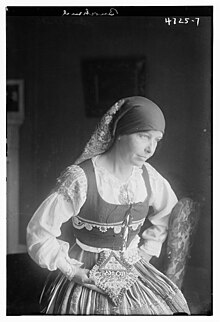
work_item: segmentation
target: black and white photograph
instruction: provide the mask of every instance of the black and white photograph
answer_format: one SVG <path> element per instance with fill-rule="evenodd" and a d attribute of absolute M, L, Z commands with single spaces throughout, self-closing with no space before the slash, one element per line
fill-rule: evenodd
<path fill-rule="evenodd" d="M 6 316 L 59 316 L 63 315 L 98 316 L 213 316 L 213 261 L 212 148 L 213 85 L 213 5 L 151 6 L 63 6 L 9 6 L 5 7 L 6 31 L 6 82 L 7 152 Z"/>

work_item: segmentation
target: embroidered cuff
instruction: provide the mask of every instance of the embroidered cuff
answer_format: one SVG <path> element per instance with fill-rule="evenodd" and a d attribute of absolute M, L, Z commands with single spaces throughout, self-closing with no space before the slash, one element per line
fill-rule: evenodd
<path fill-rule="evenodd" d="M 64 258 L 59 258 L 59 260 L 57 262 L 57 267 L 70 281 L 74 276 L 79 267 L 83 265 L 83 263 L 78 261 L 74 259 L 72 259 L 68 257 Z"/>
<path fill-rule="evenodd" d="M 67 270 L 68 271 L 63 272 L 64 274 L 67 278 L 67 279 L 71 281 L 75 275 L 77 270 L 78 270 L 78 266 L 72 266 L 70 264 Z"/>
<path fill-rule="evenodd" d="M 142 249 L 144 251 L 148 254 L 152 256 L 154 256 L 159 257 L 160 255 L 162 244 L 161 242 L 152 240 L 147 240 L 149 241 L 145 241 L 145 243 L 139 248 Z"/>

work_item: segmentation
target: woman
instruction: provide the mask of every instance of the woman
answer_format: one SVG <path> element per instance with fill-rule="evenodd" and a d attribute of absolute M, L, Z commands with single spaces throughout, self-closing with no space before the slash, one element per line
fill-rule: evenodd
<path fill-rule="evenodd" d="M 159 257 L 162 244 L 166 238 L 169 218 L 172 209 L 178 200 L 168 182 L 146 161 L 154 154 L 158 143 L 162 138 L 165 130 L 165 122 L 163 114 L 159 107 L 147 98 L 136 96 L 120 100 L 105 114 L 81 156 L 64 174 L 58 181 L 58 188 L 41 205 L 32 218 L 27 228 L 27 242 L 29 254 L 35 262 L 51 271 L 57 270 L 61 271 L 53 281 L 48 280 L 41 299 L 44 306 L 42 312 L 49 314 L 128 315 L 171 315 L 177 312 L 189 313 L 189 309 L 181 292 L 170 280 L 149 263 L 152 256 Z M 72 232 L 77 240 L 71 248 L 67 242 L 57 239 L 61 233 L 60 227 L 66 222 L 72 217 Z M 154 211 L 148 218 L 153 224 L 141 234 L 141 241 L 138 234 L 147 216 L 149 206 L 153 207 Z"/>

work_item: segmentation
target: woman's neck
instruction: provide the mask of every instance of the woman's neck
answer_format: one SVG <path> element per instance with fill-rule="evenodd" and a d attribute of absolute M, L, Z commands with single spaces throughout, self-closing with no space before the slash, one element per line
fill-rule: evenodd
<path fill-rule="evenodd" d="M 118 147 L 114 146 L 112 148 L 100 156 L 99 161 L 100 166 L 104 167 L 105 169 L 116 177 L 121 181 L 126 182 L 131 175 L 132 173 L 133 167 L 130 163 L 126 162 L 126 160 L 117 148 Z"/>

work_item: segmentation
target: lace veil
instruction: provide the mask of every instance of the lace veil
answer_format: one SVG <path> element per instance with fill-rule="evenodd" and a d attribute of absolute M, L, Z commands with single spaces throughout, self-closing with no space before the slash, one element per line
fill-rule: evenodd
<path fill-rule="evenodd" d="M 104 115 L 101 119 L 96 128 L 90 139 L 86 145 L 83 152 L 75 162 L 76 165 L 81 163 L 82 162 L 95 156 L 105 152 L 111 145 L 114 138 L 114 137 L 111 133 L 110 128 L 112 120 L 117 111 L 118 112 L 125 101 L 125 99 L 121 99 L 114 104 Z"/>

